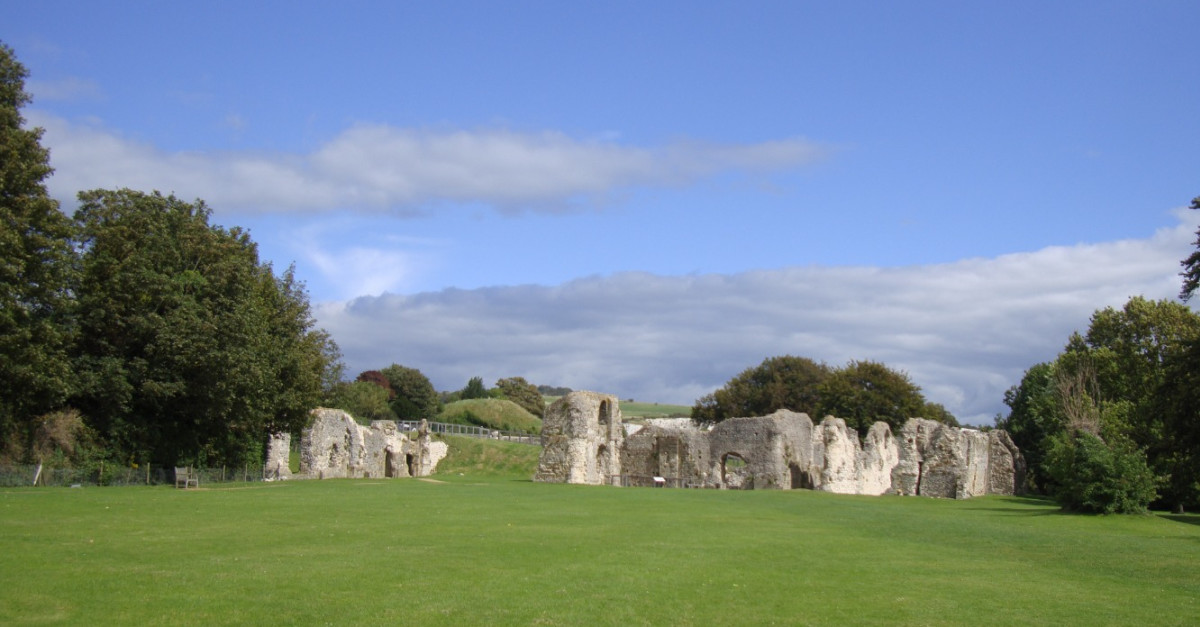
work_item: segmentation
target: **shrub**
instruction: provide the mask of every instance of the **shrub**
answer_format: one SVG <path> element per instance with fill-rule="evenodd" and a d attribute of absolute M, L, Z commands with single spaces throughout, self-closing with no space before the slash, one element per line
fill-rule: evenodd
<path fill-rule="evenodd" d="M 1054 497 L 1067 510 L 1107 514 L 1116 513 L 1145 513 L 1150 502 L 1156 498 L 1158 481 L 1148 465 L 1144 453 L 1127 440 L 1115 437 L 1106 442 L 1096 435 L 1083 431 L 1054 435 L 1047 455 L 1046 466 L 1054 486 Z"/>

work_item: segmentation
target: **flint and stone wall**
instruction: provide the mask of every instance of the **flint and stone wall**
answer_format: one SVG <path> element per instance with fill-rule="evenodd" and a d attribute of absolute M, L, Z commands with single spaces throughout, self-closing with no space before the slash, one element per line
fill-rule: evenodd
<path fill-rule="evenodd" d="M 875 423 L 863 439 L 842 420 L 831 416 L 814 426 L 808 415 L 781 409 L 770 416 L 727 419 L 707 432 L 692 426 L 651 424 L 627 436 L 621 426 L 618 401 L 615 396 L 575 391 L 548 408 L 542 427 L 543 449 L 534 481 L 563 483 L 649 485 L 656 476 L 681 487 L 761 489 L 813 489 L 837 493 L 877 495 L 892 494 L 963 498 L 987 494 L 1016 494 L 1024 482 L 1024 460 L 1006 432 L 962 429 L 919 418 L 910 419 L 895 437 L 887 423 Z"/>
<path fill-rule="evenodd" d="M 300 456 L 300 476 L 307 478 L 353 478 L 422 477 L 432 475 L 439 461 L 446 456 L 448 448 L 444 442 L 430 440 L 427 423 L 422 421 L 417 440 L 410 440 L 405 433 L 401 432 L 394 421 L 374 421 L 368 426 L 359 425 L 349 414 L 341 410 L 320 408 L 312 410 L 312 423 L 302 434 Z M 291 476 L 287 464 L 290 436 L 282 434 L 272 437 L 268 450 L 268 473 L 279 473 L 271 478 L 285 479 Z"/>

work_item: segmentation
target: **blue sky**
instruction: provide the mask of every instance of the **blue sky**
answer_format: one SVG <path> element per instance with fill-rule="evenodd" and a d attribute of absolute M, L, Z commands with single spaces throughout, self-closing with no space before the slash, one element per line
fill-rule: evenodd
<path fill-rule="evenodd" d="M 421 368 L 440 390 L 509 376 L 663 402 L 689 403 L 767 356 L 794 353 L 840 365 L 852 359 L 876 359 L 908 372 L 929 396 L 965 420 L 988 423 L 1025 367 L 1053 357 L 1096 308 L 1122 305 L 1130 295 L 1172 298 L 1200 216 L 1180 209 L 1200 192 L 1200 62 L 1194 46 L 1200 6 L 1193 2 L 828 3 L 790 2 L 428 2 L 275 3 L 23 2 L 0 3 L 0 37 L 30 70 L 28 123 L 43 127 L 56 171 L 48 186 L 68 212 L 79 189 L 124 186 L 206 199 L 220 224 L 249 227 L 264 257 L 280 267 L 295 262 L 321 322 L 342 346 L 350 374 L 395 362 Z"/>

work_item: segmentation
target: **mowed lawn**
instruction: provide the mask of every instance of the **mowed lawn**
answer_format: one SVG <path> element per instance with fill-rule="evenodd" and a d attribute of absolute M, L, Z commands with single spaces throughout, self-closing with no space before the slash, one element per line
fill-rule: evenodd
<path fill-rule="evenodd" d="M 708 491 L 535 484 L 520 478 L 458 476 L 456 472 L 440 482 L 413 479 L 304 481 L 212 486 L 186 491 L 163 487 L 97 488 L 19 488 L 0 491 L 0 624 L 149 624 L 451 625 L 973 624 L 1194 624 L 1200 614 L 1200 517 L 1080 517 L 1058 513 L 1056 506 L 1032 499 L 991 497 L 959 502 L 918 498 L 841 496 L 803 491 Z"/>

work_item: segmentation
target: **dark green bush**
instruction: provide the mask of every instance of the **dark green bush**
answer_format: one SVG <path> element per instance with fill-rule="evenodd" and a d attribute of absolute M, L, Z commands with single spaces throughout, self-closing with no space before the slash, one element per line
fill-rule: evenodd
<path fill-rule="evenodd" d="M 1144 453 L 1126 439 L 1112 438 L 1107 442 L 1095 435 L 1082 431 L 1058 434 L 1053 438 L 1045 464 L 1052 480 L 1055 499 L 1067 510 L 1107 514 L 1116 513 L 1145 513 L 1149 503 L 1157 497 L 1158 481 L 1148 465 Z"/>

